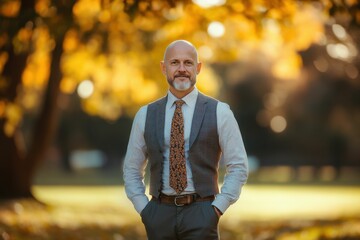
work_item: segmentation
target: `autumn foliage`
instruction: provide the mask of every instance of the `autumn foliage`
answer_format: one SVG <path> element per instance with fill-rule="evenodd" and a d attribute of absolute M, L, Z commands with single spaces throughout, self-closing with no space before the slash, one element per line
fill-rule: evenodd
<path fill-rule="evenodd" d="M 219 76 L 212 66 L 219 64 L 242 62 L 255 62 L 263 67 L 267 67 L 272 77 L 282 80 L 297 80 L 286 84 L 290 90 L 295 84 L 300 85 L 301 71 L 303 63 L 299 53 L 314 44 L 326 44 L 325 27 L 328 21 L 340 19 L 342 25 L 353 26 L 359 23 L 358 1 L 346 1 L 342 4 L 335 1 L 264 1 L 260 0 L 248 1 L 195 1 L 99 0 L 58 1 L 42 0 L 5 0 L 0 3 L 0 147 L 1 156 L 0 163 L 3 167 L 5 173 L 0 175 L 0 196 L 6 197 L 27 196 L 31 195 L 30 186 L 36 168 L 43 160 L 45 151 L 51 141 L 57 126 L 59 108 L 64 105 L 61 96 L 78 94 L 85 113 L 114 121 L 123 115 L 132 116 L 140 106 L 164 94 L 166 90 L 166 84 L 158 67 L 165 47 L 174 39 L 186 39 L 194 43 L 205 66 L 198 79 L 198 88 L 205 93 L 215 96 L 221 92 L 224 76 Z M 352 41 L 347 40 L 346 45 L 332 45 L 334 56 L 348 62 L 357 56 L 346 50 L 355 45 Z M 24 119 L 29 116 L 33 119 L 31 131 L 25 137 L 21 127 Z M 356 78 L 356 68 L 349 73 Z M 339 24 L 337 32 L 345 31 Z"/>

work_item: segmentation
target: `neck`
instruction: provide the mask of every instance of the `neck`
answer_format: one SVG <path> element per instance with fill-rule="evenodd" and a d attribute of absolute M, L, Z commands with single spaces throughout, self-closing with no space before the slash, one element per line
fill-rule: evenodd
<path fill-rule="evenodd" d="M 193 86 L 188 89 L 184 91 L 180 91 L 175 89 L 174 87 L 170 86 L 170 89 L 169 89 L 172 94 L 179 99 L 181 99 L 187 95 L 194 90 L 195 87 Z"/>

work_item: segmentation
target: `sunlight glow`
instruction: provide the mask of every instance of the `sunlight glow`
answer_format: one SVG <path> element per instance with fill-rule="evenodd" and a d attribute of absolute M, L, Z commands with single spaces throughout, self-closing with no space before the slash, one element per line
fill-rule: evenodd
<path fill-rule="evenodd" d="M 233 205 L 232 210 L 232 214 L 224 215 L 225 219 L 236 224 L 236 219 L 240 218 L 250 220 L 261 220 L 266 221 L 278 219 L 322 219 L 329 218 L 334 219 L 340 216 L 356 216 L 360 208 L 356 202 L 359 202 L 360 193 L 360 189 L 351 187 L 336 187 L 332 186 L 327 187 L 321 186 L 289 186 L 283 185 L 279 186 L 251 185 L 246 185 L 238 202 Z M 310 239 L 308 238 L 300 238 L 302 239 Z M 294 239 L 300 239 L 298 238 L 291 238 Z"/>
<path fill-rule="evenodd" d="M 208 8 L 218 6 L 220 6 L 226 3 L 226 0 L 193 0 L 194 3 L 203 8 Z"/>
<path fill-rule="evenodd" d="M 208 32 L 211 37 L 218 38 L 223 36 L 225 32 L 225 28 L 223 24 L 221 22 L 215 21 L 213 22 L 211 22 L 208 27 Z"/>
<path fill-rule="evenodd" d="M 89 97 L 93 94 L 94 90 L 94 86 L 92 82 L 93 81 L 88 80 L 84 80 L 84 81 L 80 83 L 78 87 L 77 92 L 80 97 L 84 99 Z"/>
<path fill-rule="evenodd" d="M 230 210 L 232 214 L 224 214 L 223 220 L 232 227 L 234 226 L 238 227 L 239 220 L 258 221 L 267 221 L 297 219 L 324 219 L 329 218 L 334 219 L 343 216 L 358 216 L 360 209 L 359 201 L 360 193 L 360 188 L 356 187 L 334 186 L 314 186 L 310 185 L 302 186 L 276 185 L 250 185 L 244 187 L 239 201 L 232 205 Z M 50 186 L 38 185 L 33 187 L 33 192 L 38 199 L 52 206 L 61 207 L 50 220 L 58 225 L 65 226 L 72 225 L 76 223 L 98 224 L 100 219 L 106 220 L 105 224 L 113 224 L 137 222 L 140 221 L 138 216 L 131 203 L 127 198 L 123 186 L 116 187 L 110 186 Z M 22 220 L 34 221 L 34 214 Z M 102 214 L 101 208 L 106 206 L 106 214 Z M 115 218 L 109 209 L 117 213 Z M 69 217 L 73 217 L 75 221 L 69 221 Z M 101 211 L 89 211 L 89 209 L 96 209 Z"/>

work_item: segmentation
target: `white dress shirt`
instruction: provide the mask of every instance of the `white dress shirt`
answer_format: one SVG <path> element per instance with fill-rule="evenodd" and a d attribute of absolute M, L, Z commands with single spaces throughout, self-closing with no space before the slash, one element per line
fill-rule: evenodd
<path fill-rule="evenodd" d="M 220 193 L 216 195 L 216 198 L 211 205 L 216 206 L 223 214 L 227 208 L 239 198 L 241 190 L 247 179 L 248 171 L 247 157 L 240 131 L 238 125 L 230 108 L 227 104 L 219 101 L 217 105 L 217 125 L 219 137 L 219 143 L 222 153 L 222 160 L 226 168 L 226 173 Z M 134 120 L 130 136 L 123 169 L 126 194 L 133 204 L 139 214 L 144 209 L 149 200 L 145 193 L 144 175 L 147 162 L 147 149 L 144 137 L 145 125 L 146 120 L 147 106 L 143 106 L 137 113 Z M 198 90 L 196 88 L 182 99 L 186 102 L 182 107 L 184 119 L 185 152 L 187 176 L 187 186 L 182 194 L 194 193 L 195 191 L 190 164 L 188 160 L 189 148 L 189 141 L 193 115 L 198 94 Z M 169 90 L 165 114 L 164 139 L 165 144 L 163 154 L 164 160 L 162 193 L 169 195 L 176 195 L 176 191 L 169 186 L 169 148 L 171 125 L 172 118 L 175 110 L 174 102 L 178 100 Z"/>

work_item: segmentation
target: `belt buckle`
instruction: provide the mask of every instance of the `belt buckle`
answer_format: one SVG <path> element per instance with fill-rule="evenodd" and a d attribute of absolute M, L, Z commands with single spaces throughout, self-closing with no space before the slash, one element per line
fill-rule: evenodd
<path fill-rule="evenodd" d="M 186 204 L 179 204 L 177 203 L 177 199 L 180 199 L 185 197 L 187 196 L 181 195 L 180 196 L 176 196 L 174 200 L 174 204 L 178 207 L 184 206 Z"/>

